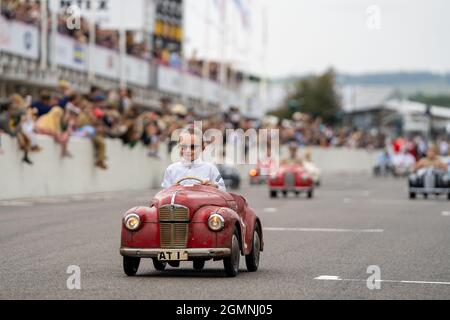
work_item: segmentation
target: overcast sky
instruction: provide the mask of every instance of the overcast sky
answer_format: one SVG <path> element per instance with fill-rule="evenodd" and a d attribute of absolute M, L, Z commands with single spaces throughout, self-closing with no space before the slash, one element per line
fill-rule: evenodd
<path fill-rule="evenodd" d="M 226 46 L 222 46 L 220 41 L 223 29 L 220 22 L 220 11 L 217 5 L 222 0 L 186 0 L 186 48 L 189 55 L 196 51 L 198 57 L 225 58 L 242 68 L 276 77 L 322 71 L 331 65 L 340 72 L 356 73 L 394 71 L 421 71 L 450 72 L 450 0 L 242 0 L 251 9 L 250 22 L 245 26 L 233 0 L 227 0 L 227 19 Z M 267 42 L 264 41 L 264 25 L 267 26 Z"/>

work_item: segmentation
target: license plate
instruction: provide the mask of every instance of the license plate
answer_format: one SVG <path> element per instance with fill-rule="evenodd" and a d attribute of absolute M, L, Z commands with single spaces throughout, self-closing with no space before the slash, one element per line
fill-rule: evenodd
<path fill-rule="evenodd" d="M 162 251 L 158 253 L 158 257 L 157 257 L 159 261 L 184 261 L 188 260 L 188 253 L 184 251 L 176 250 L 165 250 L 167 251 Z"/>

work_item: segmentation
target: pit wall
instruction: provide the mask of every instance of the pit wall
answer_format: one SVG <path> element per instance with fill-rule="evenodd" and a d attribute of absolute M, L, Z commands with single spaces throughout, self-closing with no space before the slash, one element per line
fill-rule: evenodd
<path fill-rule="evenodd" d="M 69 150 L 74 157 L 61 159 L 60 154 L 60 147 L 48 136 L 39 136 L 38 141 L 43 150 L 39 153 L 33 153 L 30 157 L 35 165 L 29 166 L 21 162 L 22 153 L 18 149 L 16 139 L 10 137 L 3 134 L 1 138 L 2 147 L 4 154 L 0 155 L 0 200 L 17 199 L 35 197 L 56 196 L 128 190 L 138 190 L 159 188 L 165 169 L 170 162 L 165 143 L 161 145 L 161 159 L 149 158 L 146 150 L 141 144 L 132 149 L 123 145 L 121 141 L 107 139 L 107 164 L 109 169 L 104 171 L 94 167 L 94 149 L 90 140 L 81 138 L 71 138 L 69 145 Z M 369 174 L 378 154 L 361 150 L 312 148 L 313 159 L 322 170 L 324 175 L 345 173 L 356 174 Z M 239 168 L 245 181 L 250 166 L 246 165 Z"/>

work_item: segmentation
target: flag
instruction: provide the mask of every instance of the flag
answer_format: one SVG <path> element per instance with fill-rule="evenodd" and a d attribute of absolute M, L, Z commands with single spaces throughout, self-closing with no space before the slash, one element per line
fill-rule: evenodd
<path fill-rule="evenodd" d="M 242 0 L 233 0 L 234 3 L 241 16 L 242 22 L 242 23 L 246 28 L 249 24 L 250 14 L 250 11 L 248 7 L 244 4 Z"/>

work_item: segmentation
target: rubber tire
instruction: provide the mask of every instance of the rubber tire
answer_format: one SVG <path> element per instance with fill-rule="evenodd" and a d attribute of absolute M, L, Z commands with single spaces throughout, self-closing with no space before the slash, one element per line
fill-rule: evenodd
<path fill-rule="evenodd" d="M 250 253 L 251 254 L 246 255 L 245 257 L 247 269 L 250 272 L 255 272 L 258 270 L 260 257 L 261 241 L 259 233 L 259 227 L 260 226 L 256 225 L 253 234 L 252 245 L 252 249 Z"/>
<path fill-rule="evenodd" d="M 282 191 L 282 194 L 285 199 L 288 195 L 288 191 Z"/>
<path fill-rule="evenodd" d="M 239 274 L 240 251 L 238 236 L 238 231 L 237 233 L 236 227 L 235 229 L 232 236 L 231 255 L 228 257 L 224 258 L 223 262 L 225 271 L 227 277 L 235 277 Z"/>
<path fill-rule="evenodd" d="M 423 194 L 424 199 L 428 199 L 428 194 L 426 193 Z"/>
<path fill-rule="evenodd" d="M 123 269 L 125 274 L 130 277 L 135 276 L 139 268 L 141 258 L 129 257 L 123 257 Z"/>
<path fill-rule="evenodd" d="M 194 260 L 193 262 L 193 266 L 194 270 L 203 270 L 205 265 L 205 260 Z"/>
<path fill-rule="evenodd" d="M 307 193 L 307 197 L 308 199 L 312 199 L 314 196 L 314 191 L 313 190 L 309 190 Z"/>
<path fill-rule="evenodd" d="M 278 196 L 278 192 L 275 190 L 271 190 L 270 193 L 270 198 L 277 198 Z"/>
<path fill-rule="evenodd" d="M 180 261 L 170 261 L 172 262 L 168 262 L 168 265 L 174 268 L 179 268 L 180 266 Z"/>
<path fill-rule="evenodd" d="M 167 262 L 158 261 L 155 257 L 153 260 L 153 262 L 154 268 L 158 271 L 164 271 L 167 265 Z"/>
<path fill-rule="evenodd" d="M 416 199 L 416 195 L 417 197 L 416 193 L 412 192 L 410 192 L 409 195 L 409 199 L 413 199 L 411 200 Z"/>
<path fill-rule="evenodd" d="M 447 200 L 450 200 L 450 193 L 448 193 L 447 196 Z"/>

